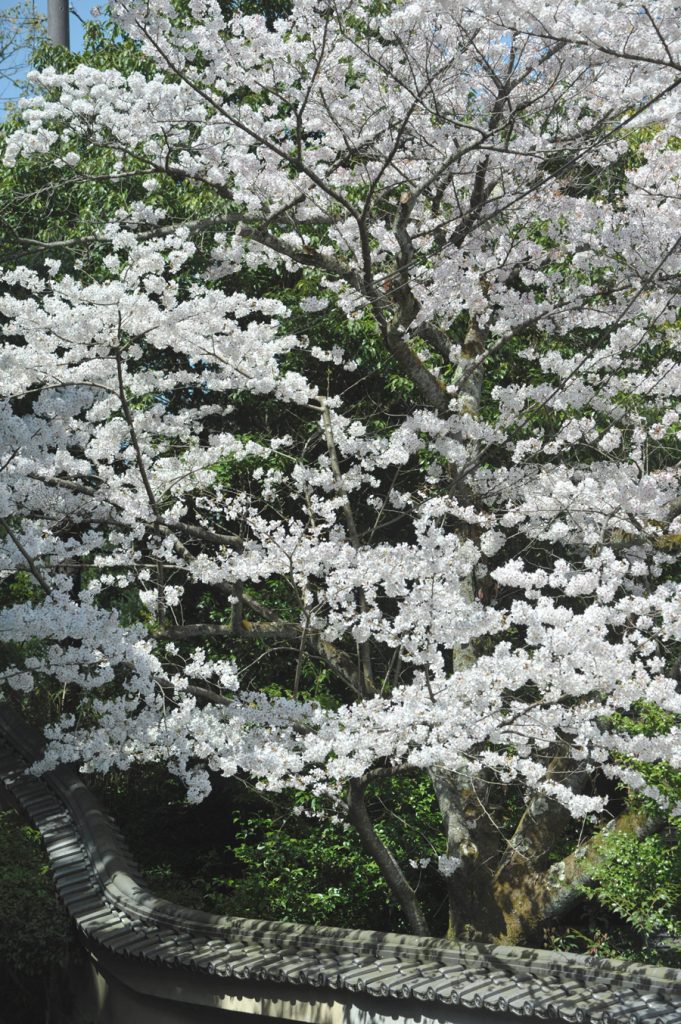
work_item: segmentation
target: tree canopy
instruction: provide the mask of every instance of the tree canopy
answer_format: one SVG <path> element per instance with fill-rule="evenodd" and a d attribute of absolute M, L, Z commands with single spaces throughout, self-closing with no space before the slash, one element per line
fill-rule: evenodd
<path fill-rule="evenodd" d="M 431 929 L 418 892 L 420 872 L 433 869 L 448 899 L 450 933 L 519 942 L 569 907 L 596 861 L 602 827 L 637 835 L 652 830 L 652 814 L 626 805 L 627 793 L 679 814 L 678 668 L 681 634 L 679 442 L 680 39 L 672 3 L 483 3 L 300 1 L 264 16 L 202 0 L 113 3 L 128 41 L 119 66 L 44 67 L 5 148 L 5 164 L 26 179 L 49 166 L 54 195 L 106 192 L 87 212 L 35 226 L 30 260 L 2 271 L 0 569 L 12 595 L 0 610 L 7 653 L 1 681 L 23 700 L 48 692 L 57 707 L 42 768 L 73 759 L 96 771 L 161 761 L 185 781 L 190 799 L 203 799 L 215 775 L 248 777 L 267 791 L 303 794 L 300 806 L 354 826 L 414 932 Z M 442 823 L 441 844 L 416 859 L 376 825 L 368 796 L 398 776 L 429 786 Z"/>

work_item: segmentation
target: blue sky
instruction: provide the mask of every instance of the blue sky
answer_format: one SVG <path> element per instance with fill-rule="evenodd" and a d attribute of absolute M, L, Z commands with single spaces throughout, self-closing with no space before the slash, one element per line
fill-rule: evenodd
<path fill-rule="evenodd" d="M 83 37 L 83 22 L 91 19 L 90 9 L 97 4 L 97 0 L 70 0 L 70 27 L 71 49 L 77 51 L 81 50 Z M 0 119 L 2 119 L 6 105 L 17 98 L 18 90 L 0 76 Z M 26 50 L 12 58 L 13 77 L 17 77 L 23 80 L 30 67 L 29 61 L 30 55 Z M 47 0 L 28 0 L 34 9 L 46 17 L 47 11 Z M 0 24 L 4 13 L 16 5 L 10 0 L 0 0 Z M 0 62 L 0 73 L 3 69 Z M 6 70 L 10 70 L 9 65 Z"/>

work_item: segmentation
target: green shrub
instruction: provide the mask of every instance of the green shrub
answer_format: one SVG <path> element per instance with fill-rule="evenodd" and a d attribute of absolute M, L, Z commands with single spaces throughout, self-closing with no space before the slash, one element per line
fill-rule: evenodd
<path fill-rule="evenodd" d="M 355 833 L 336 822 L 298 819 L 293 829 L 290 822 L 265 814 L 241 816 L 234 853 L 240 868 L 240 878 L 214 879 L 207 895 L 207 902 L 215 911 L 242 916 L 353 928 L 366 927 L 373 920 L 381 930 L 404 928 L 387 887 L 375 863 L 364 854 Z"/>
<path fill-rule="evenodd" d="M 616 913 L 637 932 L 646 935 L 661 931 L 669 935 L 681 935 L 681 844 L 678 833 L 674 830 L 641 838 L 620 831 L 604 835 L 600 842 L 601 859 L 592 872 L 597 885 L 596 898 L 602 906 Z"/>
<path fill-rule="evenodd" d="M 16 1024 L 28 1024 L 43 1019 L 47 1006 L 52 1011 L 58 1010 L 57 1004 L 62 1002 L 63 987 L 60 982 L 67 957 L 70 938 L 70 925 L 66 913 L 59 903 L 49 875 L 38 832 L 24 824 L 15 812 L 0 812 L 0 987 L 3 999 L 0 1021 Z M 52 1013 L 52 1021 L 58 1018 Z"/>

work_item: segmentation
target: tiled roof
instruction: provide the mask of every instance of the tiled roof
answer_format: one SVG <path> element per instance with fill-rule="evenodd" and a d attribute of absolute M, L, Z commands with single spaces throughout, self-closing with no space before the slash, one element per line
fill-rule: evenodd
<path fill-rule="evenodd" d="M 199 974 L 359 993 L 396 1000 L 396 1015 L 401 1001 L 483 1008 L 502 1015 L 596 1024 L 681 1024 L 681 971 L 582 956 L 511 947 L 464 944 L 405 935 L 268 922 L 215 916 L 160 900 L 147 890 L 121 835 L 76 773 L 64 767 L 39 778 L 24 772 L 41 750 L 38 736 L 8 705 L 0 705 L 0 777 L 16 801 L 42 834 L 58 892 L 85 941 L 103 946 L 118 956 L 189 969 Z"/>

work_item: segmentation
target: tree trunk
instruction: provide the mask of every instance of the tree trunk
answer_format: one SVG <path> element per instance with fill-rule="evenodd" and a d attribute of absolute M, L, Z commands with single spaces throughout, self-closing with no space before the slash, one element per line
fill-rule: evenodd
<path fill-rule="evenodd" d="M 358 832 L 363 848 L 373 858 L 401 908 L 414 934 L 428 936 L 432 934 L 420 903 L 393 854 L 385 845 L 375 831 L 367 809 L 362 786 L 359 782 L 354 781 L 349 784 L 348 801 L 348 810 L 350 820 Z"/>
<path fill-rule="evenodd" d="M 445 876 L 449 908 L 448 937 L 461 940 L 485 940 L 503 928 L 504 920 L 495 902 L 493 888 L 493 874 L 489 864 L 498 847 L 498 834 L 489 825 L 489 820 L 481 812 L 480 794 L 476 792 L 476 780 L 471 777 L 466 785 L 466 779 L 441 770 L 431 770 L 430 776 L 444 823 L 446 836 L 446 855 L 454 863 L 450 866 L 451 874 Z"/>

